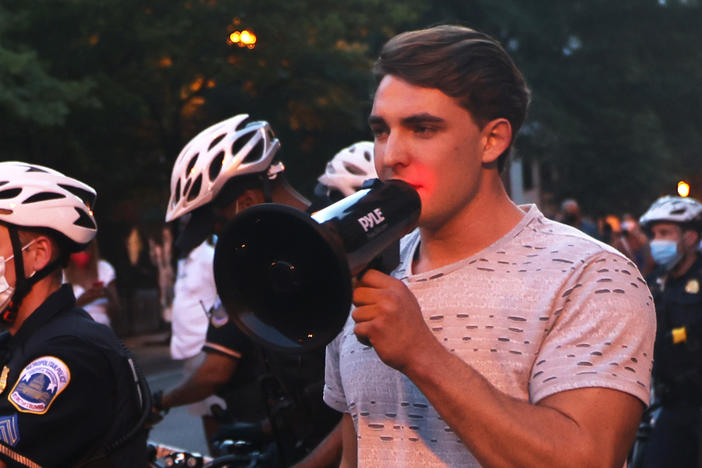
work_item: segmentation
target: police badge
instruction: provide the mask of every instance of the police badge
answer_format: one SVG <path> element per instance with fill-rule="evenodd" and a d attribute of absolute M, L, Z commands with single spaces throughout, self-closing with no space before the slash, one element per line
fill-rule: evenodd
<path fill-rule="evenodd" d="M 698 279 L 694 278 L 689 280 L 688 281 L 685 286 L 685 292 L 689 294 L 698 294 L 700 289 L 700 285 Z"/>
<path fill-rule="evenodd" d="M 66 387 L 70 381 L 70 372 L 68 366 L 58 358 L 51 356 L 44 356 L 34 360 L 23 369 L 8 398 L 9 402 L 20 412 L 38 414 L 45 414 L 54 400 Z"/>
<path fill-rule="evenodd" d="M 7 380 L 9 372 L 9 368 L 7 366 L 3 366 L 2 372 L 0 374 L 0 394 L 3 393 L 5 389 L 7 384 Z"/>

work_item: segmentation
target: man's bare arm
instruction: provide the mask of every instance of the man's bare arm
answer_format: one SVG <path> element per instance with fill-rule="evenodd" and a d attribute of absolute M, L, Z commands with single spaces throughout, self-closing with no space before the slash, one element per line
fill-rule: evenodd
<path fill-rule="evenodd" d="M 616 390 L 594 387 L 561 392 L 548 397 L 535 405 L 508 396 L 499 391 L 474 370 L 455 356 L 447 352 L 440 353 L 442 366 L 424 367 L 428 362 L 408 370 L 408 376 L 426 396 L 444 420 L 457 434 L 483 466 L 536 466 L 621 467 L 634 438 L 644 405 L 635 397 Z"/>
<path fill-rule="evenodd" d="M 339 466 L 342 449 L 342 419 L 339 422 L 318 446 L 302 460 L 290 468 L 326 468 L 335 466 Z"/>
<path fill-rule="evenodd" d="M 166 409 L 196 402 L 214 394 L 221 386 L 231 379 L 235 372 L 239 359 L 214 352 L 208 352 L 203 362 L 200 366 L 193 374 L 177 387 L 163 395 L 161 402 L 162 406 Z"/>
<path fill-rule="evenodd" d="M 349 413 L 344 413 L 342 418 L 341 425 L 342 446 L 341 461 L 340 468 L 355 468 L 357 465 L 357 439 L 355 427 L 352 419 Z"/>
<path fill-rule="evenodd" d="M 562 392 L 546 398 L 536 405 L 507 396 L 492 385 L 485 378 L 439 343 L 427 327 L 415 298 L 402 282 L 371 269 L 363 276 L 354 293 L 355 308 L 351 315 L 356 322 L 355 331 L 359 338 L 369 341 L 383 362 L 407 375 L 424 394 L 449 426 L 484 466 L 573 466 L 584 467 L 621 466 L 632 441 L 643 410 L 643 404 L 633 396 L 619 391 L 602 388 L 586 388 Z"/>

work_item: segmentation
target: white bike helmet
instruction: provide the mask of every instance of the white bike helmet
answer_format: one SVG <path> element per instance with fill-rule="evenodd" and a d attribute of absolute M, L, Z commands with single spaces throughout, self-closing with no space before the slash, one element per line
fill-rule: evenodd
<path fill-rule="evenodd" d="M 176 159 L 172 172 L 170 190 L 170 198 L 167 209 L 166 222 L 170 222 L 210 202 L 217 197 L 223 187 L 231 178 L 247 174 L 261 173 L 266 171 L 270 180 L 285 169 L 282 163 L 272 164 L 273 158 L 281 145 L 266 121 L 246 122 L 248 114 L 240 114 L 211 126 L 201 132 L 187 143 Z"/>
<path fill-rule="evenodd" d="M 69 253 L 83 250 L 98 232 L 92 209 L 97 193 L 89 186 L 52 169 L 34 164 L 13 161 L 0 163 L 0 223 L 7 226 L 13 250 L 16 282 L 10 303 L 4 310 L 0 311 L 0 320 L 7 323 L 13 323 L 24 299 L 36 283 L 62 266 Z M 22 249 L 19 233 L 20 228 L 38 228 L 47 229 L 59 235 L 63 247 L 62 254 L 39 270 L 26 277 L 21 253 Z"/>
<path fill-rule="evenodd" d="M 96 197 L 96 191 L 88 185 L 52 169 L 38 165 L 14 161 L 10 162 L 0 162 L 0 222 L 17 227 L 36 228 L 48 228 L 62 235 L 70 241 L 68 248 L 72 251 L 82 250 L 97 234 L 97 226 L 92 210 Z"/>
<path fill-rule="evenodd" d="M 664 196 L 655 201 L 644 215 L 642 215 L 639 221 L 640 225 L 645 228 L 649 228 L 652 223 L 659 222 L 670 222 L 682 224 L 690 224 L 694 226 L 699 230 L 702 225 L 702 204 L 697 199 L 674 196 Z"/>
<path fill-rule="evenodd" d="M 331 193 L 334 189 L 338 191 L 345 197 L 351 195 L 360 189 L 364 181 L 377 178 L 373 157 L 374 147 L 373 142 L 367 141 L 361 141 L 339 151 L 327 164 L 324 172 L 318 179 L 319 183 L 325 187 L 327 191 L 326 195 L 331 197 Z"/>

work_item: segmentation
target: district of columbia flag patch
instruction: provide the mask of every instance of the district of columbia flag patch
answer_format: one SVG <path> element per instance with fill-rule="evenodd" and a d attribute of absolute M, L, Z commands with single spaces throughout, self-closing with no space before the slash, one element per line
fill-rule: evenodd
<path fill-rule="evenodd" d="M 67 365 L 57 357 L 51 356 L 43 356 L 32 361 L 22 370 L 18 379 L 8 397 L 9 402 L 19 411 L 24 413 L 45 414 L 53 402 L 70 382 L 70 371 Z"/>

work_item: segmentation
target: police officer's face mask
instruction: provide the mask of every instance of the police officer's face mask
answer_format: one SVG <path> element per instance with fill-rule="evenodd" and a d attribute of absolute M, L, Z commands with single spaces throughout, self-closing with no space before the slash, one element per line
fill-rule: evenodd
<path fill-rule="evenodd" d="M 12 255 L 7 258 L 0 256 L 0 312 L 3 312 L 7 307 L 11 301 L 15 288 L 9 285 L 6 276 L 6 264 L 15 257 Z M 35 242 L 35 241 L 33 240 L 21 248 L 22 252 Z"/>
<path fill-rule="evenodd" d="M 660 265 L 670 271 L 682 258 L 682 254 L 678 246 L 678 243 L 672 240 L 652 240 L 650 243 L 651 254 L 656 264 Z"/>
<path fill-rule="evenodd" d="M 10 302 L 14 292 L 14 288 L 10 286 L 6 278 L 5 274 L 6 266 L 7 262 L 13 258 L 13 256 L 11 256 L 6 259 L 0 256 L 0 312 L 4 311 Z"/>

